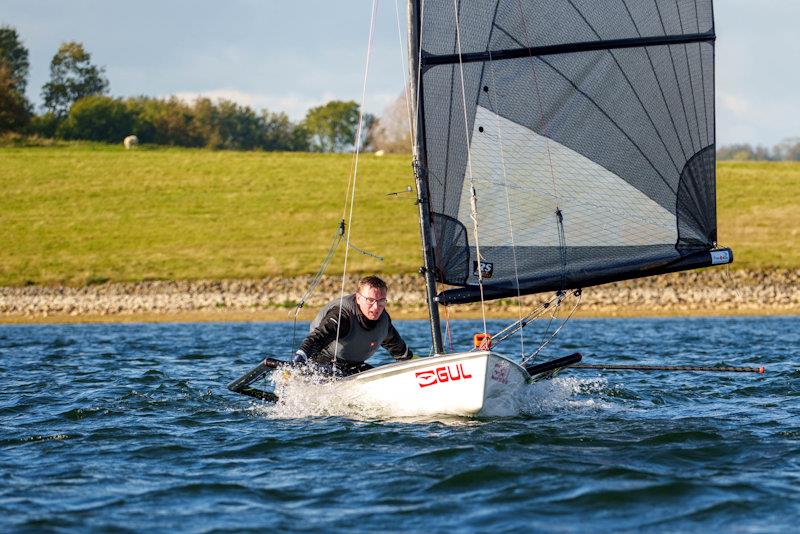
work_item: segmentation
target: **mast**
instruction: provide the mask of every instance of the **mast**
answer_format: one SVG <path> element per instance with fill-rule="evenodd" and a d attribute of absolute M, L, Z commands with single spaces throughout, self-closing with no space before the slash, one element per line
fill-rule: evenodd
<path fill-rule="evenodd" d="M 426 294 L 434 354 L 443 354 L 443 348 L 438 305 L 436 298 L 435 258 L 434 249 L 435 238 L 431 225 L 430 198 L 427 169 L 427 153 L 425 143 L 425 134 L 424 109 L 422 95 L 422 73 L 419 67 L 421 28 L 421 11 L 420 0 L 409 0 L 409 52 L 410 80 L 409 89 L 416 120 L 413 161 L 419 210 L 421 238 L 424 265 L 422 269 L 426 284 Z"/>

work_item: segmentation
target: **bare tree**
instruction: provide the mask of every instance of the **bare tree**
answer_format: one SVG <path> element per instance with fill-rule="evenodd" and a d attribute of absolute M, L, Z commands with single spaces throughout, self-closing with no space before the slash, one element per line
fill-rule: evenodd
<path fill-rule="evenodd" d="M 373 125 L 370 133 L 371 147 L 377 150 L 393 153 L 408 153 L 411 149 L 411 133 L 409 115 L 405 94 L 403 93 L 389 105 L 385 109 L 383 114 Z"/>

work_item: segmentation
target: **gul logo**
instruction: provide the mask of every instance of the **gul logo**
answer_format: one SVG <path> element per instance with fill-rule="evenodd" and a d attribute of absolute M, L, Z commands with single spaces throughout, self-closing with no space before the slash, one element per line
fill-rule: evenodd
<path fill-rule="evenodd" d="M 438 367 L 435 369 L 421 371 L 416 373 L 418 383 L 421 388 L 437 384 L 446 382 L 472 378 L 472 374 L 467 374 L 463 368 L 463 364 L 456 364 L 458 365 Z"/>
<path fill-rule="evenodd" d="M 508 382 L 510 367 L 506 362 L 496 362 L 493 371 L 491 375 L 491 379 L 504 384 L 508 384 Z"/>

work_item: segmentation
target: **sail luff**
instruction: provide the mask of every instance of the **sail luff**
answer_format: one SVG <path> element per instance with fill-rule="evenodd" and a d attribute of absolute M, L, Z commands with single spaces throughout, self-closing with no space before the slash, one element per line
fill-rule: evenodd
<path fill-rule="evenodd" d="M 419 61 L 420 53 L 421 19 L 422 14 L 420 0 L 409 0 L 408 14 L 409 18 L 409 63 L 410 73 L 409 80 L 413 111 L 416 121 L 414 145 L 414 168 L 420 223 L 421 242 L 424 265 L 422 269 L 426 284 L 426 295 L 434 354 L 444 354 L 438 306 L 436 299 L 436 269 L 434 249 L 434 237 L 431 226 L 430 197 L 427 169 L 427 154 L 425 142 L 425 131 L 424 108 L 422 96 L 422 79 Z"/>

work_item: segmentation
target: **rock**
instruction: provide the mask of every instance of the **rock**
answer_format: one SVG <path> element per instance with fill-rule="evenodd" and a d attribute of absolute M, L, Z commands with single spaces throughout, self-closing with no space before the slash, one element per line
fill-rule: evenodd
<path fill-rule="evenodd" d="M 133 283 L 111 283 L 79 287 L 53 286 L 0 287 L 0 314 L 5 316 L 106 315 L 141 313 L 171 313 L 185 311 L 244 311 L 256 309 L 292 309 L 305 294 L 312 281 L 312 276 L 301 276 L 292 279 L 272 278 L 249 280 L 153 281 Z M 583 311 L 623 311 L 627 308 L 658 310 L 735 310 L 759 313 L 770 311 L 800 313 L 800 270 L 771 270 L 767 271 L 721 270 L 706 269 L 702 271 L 680 273 L 627 281 L 584 289 L 581 307 Z M 417 275 L 395 275 L 386 277 L 393 309 L 422 310 L 425 306 L 425 294 L 422 279 Z M 340 295 L 342 280 L 338 277 L 324 277 L 314 293 L 306 298 L 306 308 L 317 308 Z M 521 298 L 523 308 L 531 308 L 546 299 L 547 295 L 529 295 Z M 517 313 L 517 299 L 506 299 L 501 305 L 513 314 Z M 356 285 L 357 277 L 352 276 L 345 282 L 348 289 Z M 475 311 L 476 305 L 458 308 Z"/>

